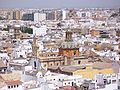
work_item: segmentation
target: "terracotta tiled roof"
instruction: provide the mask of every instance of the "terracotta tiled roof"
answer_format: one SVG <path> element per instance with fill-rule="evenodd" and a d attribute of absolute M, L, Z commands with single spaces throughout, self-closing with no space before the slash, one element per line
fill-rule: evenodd
<path fill-rule="evenodd" d="M 6 81 L 4 82 L 8 85 L 15 85 L 23 83 L 19 80 L 11 80 L 10 81 Z"/>
<path fill-rule="evenodd" d="M 3 76 L 0 75 L 0 88 L 1 88 L 7 85 L 15 85 L 23 83 L 19 80 L 7 80 L 6 78 L 6 81 L 4 77 L 3 79 Z"/>
<path fill-rule="evenodd" d="M 0 78 L 1 76 L 5 81 L 16 80 L 20 80 L 21 78 L 21 77 L 19 73 L 12 73 L 8 74 L 0 74 Z"/>

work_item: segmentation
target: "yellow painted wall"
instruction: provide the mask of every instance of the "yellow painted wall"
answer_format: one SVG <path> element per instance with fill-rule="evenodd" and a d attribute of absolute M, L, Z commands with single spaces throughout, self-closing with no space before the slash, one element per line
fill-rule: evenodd
<path fill-rule="evenodd" d="M 68 57 L 73 57 L 74 55 L 74 52 L 76 51 L 76 55 L 75 56 L 79 56 L 79 50 L 68 50 L 64 50 L 63 52 L 63 56 L 64 55 Z"/>
<path fill-rule="evenodd" d="M 87 67 L 87 68 L 82 70 L 78 70 L 74 72 L 73 71 L 73 75 L 83 75 L 83 78 L 87 78 L 94 79 L 94 76 L 99 73 L 106 74 L 112 74 L 113 73 L 113 69 L 112 68 L 108 68 L 100 70 L 96 69 L 92 69 L 92 67 Z"/>

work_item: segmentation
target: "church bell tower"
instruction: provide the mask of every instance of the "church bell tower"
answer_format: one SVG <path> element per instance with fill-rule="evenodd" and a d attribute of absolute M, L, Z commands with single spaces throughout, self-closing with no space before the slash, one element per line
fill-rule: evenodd
<path fill-rule="evenodd" d="M 37 43 L 37 39 L 35 35 L 33 38 L 32 47 L 32 56 L 34 57 L 38 57 L 38 51 L 39 47 Z"/>

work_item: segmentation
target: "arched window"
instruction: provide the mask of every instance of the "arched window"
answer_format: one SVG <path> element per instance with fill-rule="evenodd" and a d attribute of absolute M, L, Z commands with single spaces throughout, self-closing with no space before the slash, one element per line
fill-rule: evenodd
<path fill-rule="evenodd" d="M 38 67 L 37 66 L 36 61 L 34 61 L 34 68 Z"/>
<path fill-rule="evenodd" d="M 72 81 L 72 86 L 74 86 L 74 83 Z"/>
<path fill-rule="evenodd" d="M 52 67 L 52 64 L 51 65 Z"/>
<path fill-rule="evenodd" d="M 78 64 L 82 63 L 80 62 L 82 61 L 78 61 Z"/>
<path fill-rule="evenodd" d="M 23 55 L 20 55 L 20 58 L 23 58 Z"/>
<path fill-rule="evenodd" d="M 10 89 L 10 86 L 8 86 L 8 89 Z"/>
<path fill-rule="evenodd" d="M 74 51 L 74 55 L 76 55 L 76 51 Z"/>
<path fill-rule="evenodd" d="M 64 62 L 61 64 L 64 65 Z"/>

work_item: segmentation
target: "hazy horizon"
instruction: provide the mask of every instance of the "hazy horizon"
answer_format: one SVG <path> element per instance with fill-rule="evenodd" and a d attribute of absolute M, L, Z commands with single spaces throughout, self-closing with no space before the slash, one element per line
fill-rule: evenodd
<path fill-rule="evenodd" d="M 0 0 L 0 8 L 119 8 L 120 6 L 120 0 Z"/>

